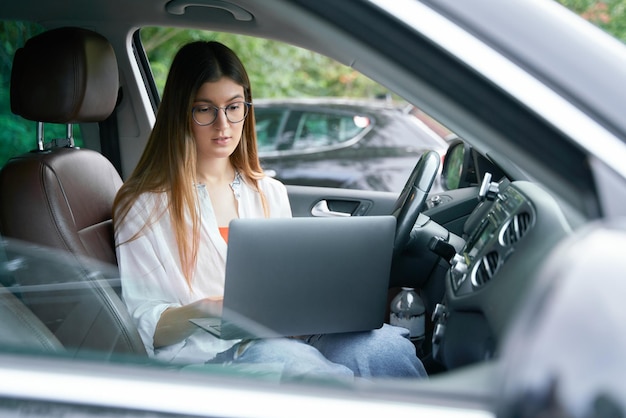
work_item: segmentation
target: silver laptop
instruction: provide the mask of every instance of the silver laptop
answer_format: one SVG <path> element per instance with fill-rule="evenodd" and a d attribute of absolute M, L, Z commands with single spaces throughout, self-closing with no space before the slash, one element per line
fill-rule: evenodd
<path fill-rule="evenodd" d="M 393 216 L 373 216 L 369 217 L 325 218 L 236 219 L 230 223 L 226 270 L 226 276 L 222 318 L 194 318 L 192 322 L 223 339 L 264 338 L 372 330 L 381 327 L 384 321 L 396 221 Z"/>

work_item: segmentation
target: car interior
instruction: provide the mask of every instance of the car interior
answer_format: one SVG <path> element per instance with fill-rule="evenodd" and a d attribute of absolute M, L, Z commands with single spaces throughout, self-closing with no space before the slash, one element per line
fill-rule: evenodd
<path fill-rule="evenodd" d="M 528 183 L 511 184 L 486 181 L 478 192 L 482 201 L 479 208 L 470 214 L 471 204 L 459 215 L 447 221 L 448 211 L 438 215 L 435 206 L 431 216 L 419 216 L 426 204 L 429 190 L 439 170 L 439 155 L 432 151 L 421 158 L 391 212 L 398 218 L 395 250 L 397 259 L 391 279 L 391 285 L 407 286 L 407 275 L 415 287 L 423 288 L 429 284 L 431 275 L 440 276 L 452 262 L 453 291 L 449 296 L 452 302 L 471 307 L 473 297 L 482 305 L 511 304 L 520 290 L 512 288 L 510 278 L 505 289 L 500 289 L 496 284 L 481 290 L 500 269 L 510 277 L 523 270 L 513 260 L 503 264 L 515 247 L 551 246 L 570 230 L 553 199 Z M 0 191 L 4 201 L 12 204 L 2 206 L 0 216 L 4 236 L 66 251 L 79 257 L 88 257 L 114 266 L 115 258 L 111 216 L 112 201 L 122 181 L 113 164 L 99 152 L 70 146 L 42 149 L 11 159 L 0 172 Z M 78 28 L 62 28 L 49 31 L 31 40 L 16 55 L 11 93 L 13 112 L 39 123 L 59 123 L 98 122 L 107 118 L 117 103 L 118 83 L 116 57 L 106 39 L 94 32 Z M 86 270 L 78 279 L 88 284 L 55 297 L 60 303 L 54 307 L 37 305 L 41 295 L 28 295 L 22 299 L 45 325 L 53 324 L 60 342 L 66 347 L 78 351 L 85 349 L 99 352 L 146 353 L 115 289 L 105 279 L 106 273 Z M 434 313 L 435 355 L 450 369 L 474 363 L 493 355 L 499 331 L 506 329 L 507 316 L 487 318 L 470 310 L 452 316 L 441 299 L 443 287 L 434 285 L 430 293 L 424 292 L 428 312 Z M 58 67 L 39 67 L 33 64 L 48 54 L 67 56 Z M 66 306 L 78 302 L 89 307 L 99 324 L 84 321 L 85 310 Z M 18 273 L 13 277 L 21 286 L 34 285 L 26 280 L 38 275 Z M 553 229 L 550 241 L 541 234 L 534 243 L 533 232 Z M 461 336 L 461 341 L 443 341 L 445 335 Z M 465 226 L 462 231 L 446 225 L 454 221 Z M 340 202 L 331 200 L 330 204 L 336 211 Z M 466 336 L 464 329 L 478 330 Z"/>
<path fill-rule="evenodd" d="M 0 333 L 12 339 L 2 343 L 17 349 L 100 359 L 123 358 L 130 362 L 148 362 L 145 348 L 121 298 L 119 275 L 116 266 L 111 210 L 115 194 L 130 171 L 154 116 L 140 110 L 159 106 L 153 89 L 134 82 L 150 71 L 139 41 L 139 31 L 123 41 L 84 27 L 60 25 L 30 39 L 14 56 L 10 90 L 11 112 L 38 124 L 38 138 L 33 151 L 11 158 L 0 171 L 0 234 L 6 241 L 1 255 L 10 267 L 0 273 Z M 536 162 L 554 159 L 553 170 L 545 185 L 533 180 L 535 174 L 521 168 L 499 150 L 484 152 L 460 139 L 451 141 L 443 162 L 439 153 L 428 151 L 419 158 L 401 193 L 291 185 L 287 187 L 294 217 L 394 215 L 397 222 L 388 296 L 390 302 L 403 286 L 418 289 L 426 308 L 426 335 L 422 356 L 434 389 L 443 380 L 448 391 L 462 386 L 491 397 L 495 384 L 492 366 L 525 298 L 540 276 L 541 266 L 551 251 L 586 222 L 602 215 L 586 156 L 580 147 L 566 147 L 570 155 L 555 155 L 541 144 L 541 137 L 563 142 L 561 134 L 514 100 L 503 100 L 497 87 L 485 87 L 496 103 L 483 109 L 472 108 L 476 132 L 495 116 L 519 112 L 529 123 L 509 127 L 503 117 L 496 129 L 533 140 L 539 152 L 529 156 L 522 146 L 513 145 L 510 151 L 536 166 Z M 171 24 L 193 8 L 195 15 L 179 25 L 211 27 L 263 36 L 278 19 L 259 12 L 264 24 L 255 29 L 247 26 L 255 12 L 251 2 L 191 2 L 175 0 L 167 2 L 165 23 Z M 341 56 L 347 45 L 322 46 L 335 28 L 317 38 L 306 39 L 307 29 L 297 30 L 291 42 Z M 55 147 L 44 147 L 44 125 L 59 124 L 67 126 L 67 139 Z M 71 127 L 76 123 L 99 132 L 87 139 L 95 149 L 75 147 Z M 423 47 L 431 59 L 445 61 L 451 58 L 427 46 Z M 384 71 L 375 65 L 377 53 L 371 53 L 369 74 L 373 77 Z M 399 72 L 385 78 L 398 80 L 400 86 L 408 76 Z M 122 45 L 129 45 L 135 57 L 122 56 Z M 449 107 L 462 120 L 471 120 L 453 105 Z M 469 99 L 484 92 L 450 92 L 454 96 L 467 93 Z M 442 192 L 430 193 L 437 180 L 443 184 Z M 307 5 L 322 17 L 325 11 Z M 130 14 L 142 12 L 129 5 Z M 445 84 L 445 73 L 436 81 Z M 499 138 L 492 132 L 485 138 Z M 423 75 L 425 81 L 435 76 Z M 352 63 L 358 70 L 361 62 Z"/>
<path fill-rule="evenodd" d="M 121 177 L 110 161 L 97 151 L 72 147 L 71 134 L 67 136 L 71 145 L 49 149 L 38 149 L 10 160 L 0 172 L 0 192 L 3 204 L 0 210 L 2 236 L 57 249 L 75 257 L 101 261 L 102 267 L 116 264 L 111 210 L 116 193 L 122 183 Z M 100 121 L 108 117 L 116 104 L 118 87 L 117 64 L 114 52 L 107 40 L 97 33 L 79 28 L 60 28 L 35 38 L 16 54 L 11 87 L 12 109 L 15 113 L 41 124 L 50 123 L 67 124 Z M 105 278 L 119 276 L 110 266 L 97 271 L 89 270 L 84 262 L 85 268 L 69 277 L 59 276 L 54 279 L 81 282 L 79 287 L 58 287 L 53 297 L 48 289 L 23 294 L 22 301 L 55 335 L 62 345 L 76 353 L 86 350 L 110 356 L 112 352 L 145 354 L 145 348 L 113 283 Z M 28 269 L 17 269 L 12 275 L 13 285 L 36 288 L 54 275 L 33 272 L 40 263 L 32 259 Z M 62 56 L 62 60 L 49 60 L 59 65 L 38 66 L 39 60 L 52 55 Z M 45 336 L 45 327 L 39 326 L 36 333 Z M 16 322 L 14 328 L 21 329 L 23 324 Z M 55 303 L 47 303 L 48 297 Z"/>

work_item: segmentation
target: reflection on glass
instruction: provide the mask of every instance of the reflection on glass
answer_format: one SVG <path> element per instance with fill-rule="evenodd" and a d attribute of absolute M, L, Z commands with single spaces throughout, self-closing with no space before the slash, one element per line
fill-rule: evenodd
<path fill-rule="evenodd" d="M 463 144 L 459 144 L 451 148 L 446 157 L 447 161 L 447 169 L 445 175 L 445 185 L 448 190 L 456 189 L 460 186 L 460 182 L 465 154 Z"/>

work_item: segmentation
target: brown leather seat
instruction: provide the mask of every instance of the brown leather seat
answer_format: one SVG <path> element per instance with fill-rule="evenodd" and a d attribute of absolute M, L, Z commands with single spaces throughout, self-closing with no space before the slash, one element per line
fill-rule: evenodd
<path fill-rule="evenodd" d="M 70 274 L 66 277 L 51 277 L 42 266 L 38 272 L 32 262 L 29 268 L 16 271 L 14 276 L 18 287 L 52 283 L 72 283 L 72 286 L 55 286 L 54 303 L 42 303 L 43 293 L 24 292 L 23 302 L 50 328 L 65 347 L 75 351 L 88 350 L 109 356 L 111 352 L 145 354 L 144 346 L 124 305 L 111 284 L 119 285 L 116 263 L 112 223 L 112 203 L 122 181 L 114 166 L 99 152 L 74 148 L 69 134 L 69 146 L 44 150 L 42 138 L 38 138 L 38 149 L 12 159 L 0 170 L 0 226 L 3 237 L 16 239 L 59 250 L 72 255 L 70 262 L 79 264 L 84 274 Z M 79 28 L 59 28 L 31 38 L 15 55 L 11 81 L 11 107 L 13 112 L 27 119 L 38 122 L 68 124 L 103 121 L 114 111 L 118 92 L 118 69 L 114 51 L 106 39 L 97 33 Z"/>
<path fill-rule="evenodd" d="M 61 147 L 48 150 L 39 149 L 9 160 L 2 171 L 1 188 L 3 203 L 0 208 L 0 221 L 3 235 L 69 251 L 75 254 L 94 258 L 109 264 L 116 264 L 111 217 L 111 206 L 115 195 L 123 181 L 110 162 L 98 152 L 70 147 Z M 13 112 L 27 119 L 41 123 L 72 124 L 82 122 L 95 122 L 106 119 L 114 109 L 117 98 L 118 82 L 117 62 L 113 51 L 107 40 L 98 34 L 80 28 L 60 28 L 32 38 L 15 55 L 11 79 L 11 107 Z"/>
<path fill-rule="evenodd" d="M 68 251 L 78 256 L 89 257 L 109 265 L 116 265 L 111 211 L 113 199 L 122 182 L 121 178 L 110 162 L 98 152 L 74 148 L 59 148 L 46 152 L 33 152 L 10 159 L 0 173 L 0 188 L 3 203 L 0 207 L 0 220 L 3 235 Z"/>
<path fill-rule="evenodd" d="M 2 335 L 2 344 L 3 350 L 8 350 L 13 349 L 21 352 L 25 351 L 30 352 L 64 352 L 63 346 L 47 327 L 10 291 L 0 284 L 0 316 L 2 319 L 0 322 L 0 335 Z"/>

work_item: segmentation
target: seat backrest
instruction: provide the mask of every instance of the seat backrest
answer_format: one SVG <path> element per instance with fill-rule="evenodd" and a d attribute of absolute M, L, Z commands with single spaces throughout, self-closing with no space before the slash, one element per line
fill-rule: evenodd
<path fill-rule="evenodd" d="M 54 309 L 44 309 L 25 302 L 44 324 L 54 324 L 53 332 L 66 348 L 146 354 L 143 344 L 121 300 L 107 279 L 118 278 L 112 222 L 113 200 L 123 180 L 109 160 L 96 151 L 79 149 L 72 146 L 45 150 L 41 145 L 42 139 L 38 137 L 38 149 L 10 160 L 0 171 L 0 227 L 3 236 L 61 250 L 75 257 L 75 261 L 85 267 L 85 273 L 72 280 L 83 281 L 82 287 L 92 289 L 87 293 L 89 302 L 77 304 L 75 296 L 64 303 L 57 298 Z M 104 121 L 113 111 L 117 101 L 119 77 L 116 58 L 112 47 L 104 37 L 94 32 L 80 28 L 62 28 L 49 31 L 30 39 L 15 55 L 11 79 L 11 107 L 13 112 L 27 119 L 38 122 L 68 124 Z M 45 284 L 26 273 L 16 275 L 19 285 Z M 87 258 L 100 261 L 101 265 L 94 271 L 94 264 L 85 262 Z M 82 320 L 88 307 L 90 320 Z"/>
<path fill-rule="evenodd" d="M 79 263 L 74 255 L 69 252 L 8 239 L 2 241 L 2 255 L 6 260 L 6 267 L 0 276 L 0 283 L 13 293 L 54 335 L 63 346 L 66 355 L 77 356 L 85 356 L 107 360 L 115 355 L 126 354 L 138 354 L 145 358 L 145 349 L 136 329 L 122 301 L 109 285 L 109 280 L 103 277 L 99 268 L 90 269 L 91 264 L 85 261 Z"/>
<path fill-rule="evenodd" d="M 122 183 L 120 176 L 110 162 L 102 155 L 95 151 L 72 148 L 59 148 L 48 152 L 33 152 L 10 159 L 0 173 L 0 188 L 2 200 L 0 204 L 0 222 L 4 236 L 65 250 L 77 255 L 88 257 L 112 265 L 116 265 L 112 220 L 112 204 L 116 193 Z"/>
<path fill-rule="evenodd" d="M 50 352 L 64 352 L 63 346 L 47 327 L 19 300 L 10 291 L 0 284 L 0 322 L 0 334 L 2 338 L 0 342 L 2 346 L 3 350 L 12 350 L 39 352 L 37 351 Z"/>

